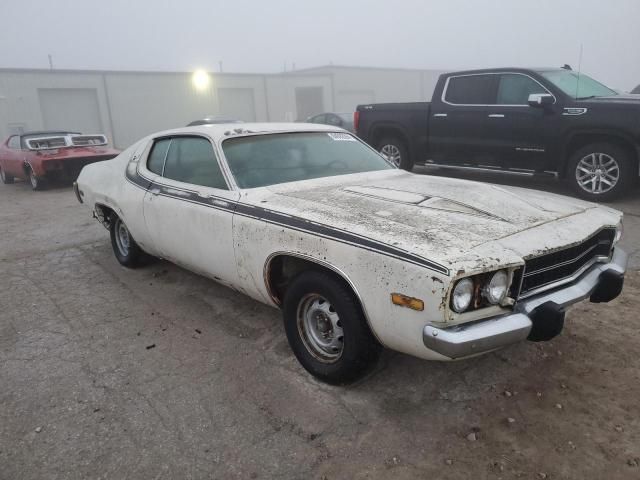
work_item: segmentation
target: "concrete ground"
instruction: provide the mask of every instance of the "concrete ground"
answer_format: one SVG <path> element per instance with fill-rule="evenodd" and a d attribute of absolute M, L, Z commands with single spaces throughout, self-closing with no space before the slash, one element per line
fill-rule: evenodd
<path fill-rule="evenodd" d="M 76 201 L 69 187 L 33 193 L 24 183 L 0 187 L 0 479 L 279 478 L 285 479 L 394 478 L 478 478 L 621 479 L 640 478 L 640 343 L 637 338 L 640 284 L 640 190 L 615 205 L 626 212 L 625 246 L 634 253 L 623 296 L 608 305 L 581 304 L 571 309 L 564 333 L 549 343 L 524 343 L 469 361 L 445 364 L 431 363 L 387 351 L 371 376 L 350 387 L 332 387 L 316 382 L 299 365 L 288 348 L 279 312 L 170 264 L 161 261 L 138 270 L 122 269 L 113 257 L 107 233 Z M 518 180 L 520 185 L 557 191 L 560 185 Z M 483 180 L 517 182 L 513 179 L 477 177 Z"/>

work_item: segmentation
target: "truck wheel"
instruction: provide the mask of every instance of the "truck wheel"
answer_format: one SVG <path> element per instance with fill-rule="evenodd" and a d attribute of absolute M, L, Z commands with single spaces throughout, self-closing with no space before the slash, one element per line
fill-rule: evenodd
<path fill-rule="evenodd" d="M 27 174 L 28 172 L 29 179 L 31 186 L 34 191 L 39 191 L 44 189 L 45 187 L 45 183 L 43 179 L 36 176 L 32 169 L 29 168 Z"/>
<path fill-rule="evenodd" d="M 113 214 L 110 221 L 110 235 L 112 247 L 115 255 L 119 263 L 124 266 L 130 268 L 134 268 L 140 264 L 144 254 L 133 238 L 125 224 L 117 215 Z"/>
<path fill-rule="evenodd" d="M 286 292 L 283 304 L 284 325 L 289 343 L 297 359 L 307 371 L 322 381 L 333 384 L 342 384 L 351 382 L 360 378 L 376 364 L 382 349 L 370 330 L 358 301 L 350 288 L 331 275 L 320 271 L 307 271 L 300 274 L 293 280 Z"/>
<path fill-rule="evenodd" d="M 0 167 L 0 178 L 3 184 L 10 184 L 14 183 L 14 178 L 13 176 L 8 174 Z"/>
<path fill-rule="evenodd" d="M 410 158 L 407 147 L 403 141 L 395 137 L 384 137 L 378 144 L 377 150 L 386 158 L 396 166 L 407 171 L 411 171 L 413 167 L 413 162 Z"/>
<path fill-rule="evenodd" d="M 591 201 L 606 201 L 614 199 L 625 192 L 631 185 L 637 175 L 632 166 L 632 159 L 626 150 L 616 145 L 607 143 L 595 143 L 579 149 L 571 155 L 568 165 L 567 177 L 578 196 Z"/>

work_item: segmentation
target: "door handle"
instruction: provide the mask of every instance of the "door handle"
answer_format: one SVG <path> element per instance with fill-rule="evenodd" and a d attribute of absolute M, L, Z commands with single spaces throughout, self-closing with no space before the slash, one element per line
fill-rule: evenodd
<path fill-rule="evenodd" d="M 432 116 L 436 117 L 446 117 L 449 115 L 446 113 L 437 113 Z"/>
<path fill-rule="evenodd" d="M 489 114 L 488 117 L 491 118 L 503 118 L 506 116 L 503 114 Z"/>

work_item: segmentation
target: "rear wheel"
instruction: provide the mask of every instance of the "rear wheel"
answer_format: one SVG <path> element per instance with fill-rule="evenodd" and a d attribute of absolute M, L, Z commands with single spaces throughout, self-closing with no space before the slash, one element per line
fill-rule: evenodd
<path fill-rule="evenodd" d="M 410 158 L 408 150 L 404 142 L 400 139 L 396 137 L 384 137 L 379 141 L 377 150 L 387 159 L 399 168 L 406 170 L 411 171 L 413 167 L 413 163 Z"/>
<path fill-rule="evenodd" d="M 300 274 L 294 279 L 287 290 L 283 304 L 283 311 L 285 328 L 289 343 L 295 355 L 304 368 L 320 380 L 334 384 L 341 384 L 351 382 L 360 378 L 375 365 L 382 349 L 370 330 L 358 301 L 348 286 L 330 274 L 318 271 L 308 271 Z"/>
<path fill-rule="evenodd" d="M 3 184 L 10 184 L 14 183 L 14 178 L 12 175 L 8 174 L 0 167 L 0 180 L 1 180 Z"/>
<path fill-rule="evenodd" d="M 139 265 L 144 256 L 143 252 L 133 238 L 125 224 L 117 215 L 113 214 L 110 220 L 110 234 L 113 251 L 119 263 L 126 267 L 133 268 Z"/>
<path fill-rule="evenodd" d="M 632 159 L 629 153 L 624 149 L 614 144 L 604 143 L 598 143 L 585 146 L 576 151 L 570 158 L 567 177 L 578 196 L 591 201 L 606 201 L 614 199 L 624 193 L 631 186 L 638 172 L 634 171 Z"/>

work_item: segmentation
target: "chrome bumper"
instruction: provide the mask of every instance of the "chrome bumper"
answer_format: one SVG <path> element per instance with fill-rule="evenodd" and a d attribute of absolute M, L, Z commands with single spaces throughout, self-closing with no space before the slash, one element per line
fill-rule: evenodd
<path fill-rule="evenodd" d="M 546 314 L 545 308 L 550 305 L 564 316 L 564 308 L 568 306 L 590 297 L 593 302 L 606 302 L 616 297 L 620 292 L 627 263 L 628 255 L 621 248 L 615 248 L 610 262 L 596 264 L 575 281 L 563 287 L 518 302 L 511 314 L 447 328 L 440 328 L 430 325 L 425 326 L 423 332 L 423 341 L 425 346 L 430 349 L 452 359 L 475 355 L 497 349 L 529 338 L 537 313 Z M 619 281 L 619 287 L 611 284 Z"/>

